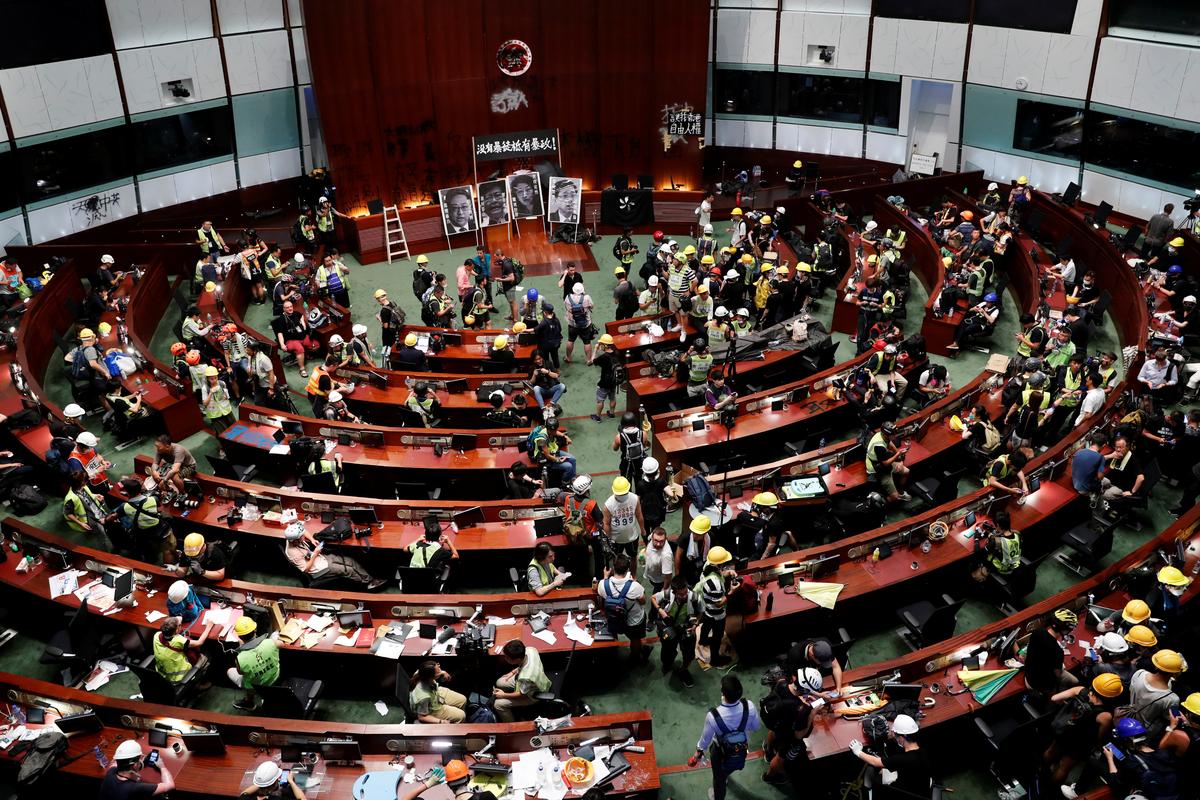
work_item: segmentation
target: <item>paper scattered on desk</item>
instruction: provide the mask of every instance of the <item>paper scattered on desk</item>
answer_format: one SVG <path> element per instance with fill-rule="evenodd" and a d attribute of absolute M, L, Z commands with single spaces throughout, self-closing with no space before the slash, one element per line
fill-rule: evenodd
<path fill-rule="evenodd" d="M 515 625 L 516 621 L 515 617 L 505 617 L 503 618 L 495 616 L 487 616 L 487 622 L 498 627 Z"/>
<path fill-rule="evenodd" d="M 379 713 L 380 716 L 386 716 L 389 710 L 387 705 L 382 701 L 377 701 L 374 705 L 375 710 Z"/>
<path fill-rule="evenodd" d="M 269 449 L 269 454 L 274 455 L 286 455 L 290 454 L 290 444 L 275 444 Z"/>
<path fill-rule="evenodd" d="M 574 616 L 571 612 L 567 612 L 566 621 L 563 632 L 568 639 L 586 647 L 592 645 L 594 641 L 593 637 L 588 631 L 577 624 Z"/>
<path fill-rule="evenodd" d="M 78 580 L 80 573 L 75 570 L 70 570 L 56 575 L 51 576 L 49 580 L 49 587 L 52 599 L 69 594 L 74 593 L 78 586 Z"/>
<path fill-rule="evenodd" d="M 74 596 L 82 602 L 89 594 L 94 586 L 95 587 L 101 583 L 100 579 L 97 579 L 77 588 L 72 592 Z"/>
<path fill-rule="evenodd" d="M 548 629 L 547 629 L 533 633 L 532 635 L 552 646 L 556 644 L 557 638 L 554 632 Z"/>
<path fill-rule="evenodd" d="M 310 631 L 302 636 L 299 643 L 304 649 L 309 649 L 316 645 L 321 640 L 322 636 L 320 633 Z"/>
<path fill-rule="evenodd" d="M 324 631 L 333 624 L 333 620 L 332 616 L 318 614 L 310 617 L 305 621 L 305 625 L 310 629 L 314 631 Z"/>
<path fill-rule="evenodd" d="M 444 642 L 435 643 L 430 650 L 430 655 L 446 655 L 450 653 L 451 649 L 457 645 L 458 636 L 456 636 Z"/>
<path fill-rule="evenodd" d="M 355 647 L 357 643 L 361 629 L 362 628 L 355 628 L 349 633 L 337 637 L 334 641 L 334 645 L 349 647 Z"/>
<path fill-rule="evenodd" d="M 227 608 L 210 608 L 205 611 L 204 621 L 201 626 L 210 625 L 215 629 L 222 629 L 230 623 L 231 609 Z"/>
<path fill-rule="evenodd" d="M 157 610 L 152 610 L 145 613 L 146 621 L 152 624 L 157 622 L 168 615 Z"/>
<path fill-rule="evenodd" d="M 280 632 L 280 639 L 289 644 L 294 642 L 302 636 L 304 632 L 304 627 L 299 620 L 293 617 L 289 619 Z"/>
<path fill-rule="evenodd" d="M 373 649 L 373 654 L 380 657 L 392 660 L 398 660 L 404 649 L 404 645 L 392 639 L 385 637 L 376 640 L 376 645 Z"/>

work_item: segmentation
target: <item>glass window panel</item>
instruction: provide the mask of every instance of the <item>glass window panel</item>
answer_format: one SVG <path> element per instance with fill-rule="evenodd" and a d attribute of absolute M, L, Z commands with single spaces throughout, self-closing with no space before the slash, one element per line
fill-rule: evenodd
<path fill-rule="evenodd" d="M 27 203 L 106 183 L 132 175 L 132 170 L 128 154 L 125 125 L 19 148 L 16 152 L 22 196 Z"/>
<path fill-rule="evenodd" d="M 1035 153 L 1049 154 L 1078 160 L 1081 156 L 1081 147 L 1084 135 L 1083 130 L 1084 119 L 1082 110 L 1057 104 L 1020 99 L 1017 104 L 1012 146 L 1017 149 Z"/>
<path fill-rule="evenodd" d="M 131 140 L 136 156 L 136 172 L 144 173 L 227 155 L 233 154 L 233 130 L 229 106 L 221 106 L 133 123 Z"/>
<path fill-rule="evenodd" d="M 774 100 L 775 73 L 771 71 L 717 69 L 714 74 L 713 99 L 716 113 L 759 115 L 775 115 Z"/>
<path fill-rule="evenodd" d="M 1200 4 L 1195 0 L 1110 0 L 1108 14 L 1109 26 L 1185 35 L 1200 36 Z"/>
<path fill-rule="evenodd" d="M 861 123 L 863 116 L 863 79 L 816 74 L 780 73 L 779 78 L 779 115 L 851 123 Z"/>

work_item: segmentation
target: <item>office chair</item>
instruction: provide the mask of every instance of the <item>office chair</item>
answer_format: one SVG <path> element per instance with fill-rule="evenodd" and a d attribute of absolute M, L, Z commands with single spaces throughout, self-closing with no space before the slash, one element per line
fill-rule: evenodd
<path fill-rule="evenodd" d="M 279 681 L 276 685 L 255 687 L 255 692 L 265 701 L 257 713 L 263 716 L 272 716 L 293 719 L 310 719 L 314 713 L 323 688 L 323 681 L 300 678 L 290 678 Z"/>
<path fill-rule="evenodd" d="M 572 713 L 572 706 L 563 697 L 563 689 L 575 652 L 578 643 L 573 641 L 566 663 L 560 671 L 547 671 L 547 676 L 550 680 L 551 684 L 548 690 L 535 695 L 536 703 L 515 709 L 516 716 L 520 719 L 533 719 L 537 717 L 558 718 Z"/>
<path fill-rule="evenodd" d="M 81 604 L 71 615 L 66 628 L 53 634 L 39 658 L 39 663 L 46 665 L 56 665 L 60 667 L 59 676 L 63 686 L 72 686 L 84 678 L 104 652 L 112 649 L 116 640 L 109 636 L 103 635 L 96 620 L 90 619 L 90 615 L 86 604 Z"/>
<path fill-rule="evenodd" d="M 147 702 L 168 705 L 188 706 L 196 691 L 196 687 L 203 672 L 194 664 L 181 681 L 171 683 L 156 668 L 153 652 L 140 662 L 129 662 L 128 667 L 138 680 L 143 699 Z"/>
<path fill-rule="evenodd" d="M 1028 777 L 1038 770 L 1041 763 L 1041 739 L 1038 729 L 1042 714 L 1026 702 L 1019 705 L 1005 704 L 982 707 L 973 717 L 977 729 L 983 736 L 991 751 L 989 770 L 997 781 L 1007 788 L 1017 781 L 1029 786 Z"/>
<path fill-rule="evenodd" d="M 955 601 L 949 594 L 942 594 L 942 605 L 936 605 L 932 602 L 923 600 L 903 607 L 897 610 L 897 615 L 906 627 L 896 632 L 914 652 L 928 644 L 944 640 L 953 637 L 958 613 L 965 601 Z"/>
<path fill-rule="evenodd" d="M 1143 482 L 1137 493 L 1129 497 L 1125 497 L 1107 501 L 1110 511 L 1114 512 L 1116 524 L 1129 527 L 1138 532 L 1142 531 L 1145 523 L 1135 512 L 1148 507 L 1148 501 L 1150 494 L 1162 477 L 1162 473 L 1156 460 L 1151 460 L 1143 469 Z"/>
<path fill-rule="evenodd" d="M 402 660 L 398 659 L 396 664 L 394 695 L 397 702 L 404 715 L 404 723 L 417 723 L 417 716 L 411 702 L 411 674 L 404 668 Z"/>
<path fill-rule="evenodd" d="M 1085 578 L 1101 568 L 1101 560 L 1111 552 L 1114 542 L 1114 532 L 1118 522 L 1088 519 L 1067 531 L 1059 540 L 1074 553 L 1058 552 L 1054 560 Z"/>
<path fill-rule="evenodd" d="M 934 474 L 910 483 L 908 488 L 911 494 L 916 497 L 927 506 L 934 507 L 947 502 L 957 496 L 957 488 L 959 480 L 967 469 L 961 466 L 943 468 Z"/>
<path fill-rule="evenodd" d="M 1006 576 L 990 570 L 985 586 L 995 599 L 1000 609 L 1008 616 L 1016 614 L 1018 610 L 1017 606 L 1023 598 L 1029 595 L 1036 586 L 1036 564 L 1022 555 L 1018 567 Z"/>

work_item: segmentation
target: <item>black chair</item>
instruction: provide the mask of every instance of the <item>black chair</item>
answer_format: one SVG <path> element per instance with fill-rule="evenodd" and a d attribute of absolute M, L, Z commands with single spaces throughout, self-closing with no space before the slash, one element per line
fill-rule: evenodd
<path fill-rule="evenodd" d="M 1117 523 L 1112 521 L 1098 520 L 1093 518 L 1079 524 L 1067 531 L 1059 540 L 1074 553 L 1059 552 L 1055 556 L 1055 560 L 1082 577 L 1086 577 L 1100 569 L 1102 559 L 1111 552 L 1114 542 L 1114 533 Z"/>
<path fill-rule="evenodd" d="M 977 729 L 984 737 L 991 751 L 989 770 L 1002 786 L 1010 787 L 1018 781 L 1030 786 L 1026 777 L 1036 772 L 1041 763 L 1041 737 L 1037 734 L 1041 716 L 1038 710 L 1026 703 L 1017 706 L 1009 704 L 983 707 L 973 718 Z"/>
<path fill-rule="evenodd" d="M 959 479 L 966 471 L 965 466 L 955 468 L 944 468 L 933 474 L 912 482 L 908 488 L 909 492 L 923 503 L 929 507 L 934 507 L 950 501 L 959 494 L 957 488 Z"/>
<path fill-rule="evenodd" d="M 255 691 L 264 701 L 258 713 L 263 716 L 282 717 L 292 719 L 308 719 L 312 717 L 323 689 L 323 681 L 300 678 L 287 678 L 272 686 L 255 686 Z"/>
<path fill-rule="evenodd" d="M 572 662 L 577 644 L 573 642 L 566 663 L 560 671 L 546 671 L 551 684 L 549 690 L 534 695 L 536 702 L 530 705 L 515 709 L 516 716 L 520 719 L 533 719 L 537 717 L 555 718 L 565 716 L 572 713 L 572 707 L 563 697 L 563 687 Z"/>
<path fill-rule="evenodd" d="M 195 695 L 199 677 L 203 674 L 198 666 L 193 665 L 180 682 L 171 682 L 161 675 L 156 668 L 154 655 L 152 653 L 139 663 L 130 662 L 128 666 L 138 680 L 143 699 L 147 702 L 168 705 L 188 705 L 191 698 Z"/>
<path fill-rule="evenodd" d="M 404 667 L 402 661 L 398 659 L 395 674 L 394 696 L 400 708 L 404 712 L 404 723 L 413 723 L 417 722 L 417 716 L 412 706 L 411 699 L 411 675 Z"/>
<path fill-rule="evenodd" d="M 833 366 L 839 344 L 831 339 L 819 348 L 807 351 L 800 356 L 800 374 L 805 376 L 815 374 Z"/>
<path fill-rule="evenodd" d="M 1036 564 L 1022 555 L 1019 567 L 1006 575 L 993 571 L 989 571 L 987 585 L 993 595 L 997 598 L 999 607 L 1009 616 L 1017 613 L 1017 607 L 1021 600 L 1032 592 L 1036 586 Z"/>
<path fill-rule="evenodd" d="M 945 640 L 954 635 L 957 615 L 965 601 L 955 601 L 950 595 L 942 594 L 942 605 L 936 605 L 932 602 L 923 600 L 898 609 L 897 614 L 906 627 L 896 632 L 912 650 L 916 650 L 928 644 Z"/>
<path fill-rule="evenodd" d="M 41 665 L 58 665 L 60 682 L 65 686 L 72 686 L 88 674 L 105 647 L 113 644 L 114 640 L 102 635 L 98 621 L 91 619 L 86 604 L 81 604 L 71 615 L 66 627 L 52 635 L 39 658 Z"/>
<path fill-rule="evenodd" d="M 234 464 L 227 459 L 220 456 L 208 455 L 206 457 L 215 476 L 230 480 L 235 480 L 245 482 L 251 481 L 257 474 L 258 470 L 257 465 L 240 465 Z"/>
<path fill-rule="evenodd" d="M 434 594 L 443 592 L 450 575 L 450 566 L 447 562 L 438 570 L 427 568 L 417 568 L 402 566 L 396 568 L 396 578 L 399 584 L 397 591 L 412 594 Z"/>
<path fill-rule="evenodd" d="M 831 645 L 834 657 L 837 661 L 843 670 L 847 670 L 851 667 L 849 650 L 856 640 L 851 637 L 846 627 L 839 627 L 837 630 L 837 638 L 831 637 Z"/>
<path fill-rule="evenodd" d="M 1147 508 L 1150 495 L 1154 488 L 1162 477 L 1162 473 L 1156 460 L 1152 460 L 1142 469 L 1143 481 L 1137 493 L 1129 497 L 1118 498 L 1108 501 L 1110 510 L 1115 513 L 1115 524 L 1123 525 L 1139 532 L 1143 530 L 1145 522 L 1134 512 Z"/>

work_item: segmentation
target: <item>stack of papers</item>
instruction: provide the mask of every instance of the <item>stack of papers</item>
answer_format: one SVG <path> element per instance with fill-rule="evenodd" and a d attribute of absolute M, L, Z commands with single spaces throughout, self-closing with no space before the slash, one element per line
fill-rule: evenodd
<path fill-rule="evenodd" d="M 299 641 L 299 643 L 304 649 L 309 649 L 316 645 L 322 638 L 322 634 L 317 632 L 309 632 L 304 634 Z"/>
<path fill-rule="evenodd" d="M 552 646 L 556 644 L 557 640 L 556 634 L 552 631 L 547 629 L 533 633 L 532 635 Z"/>
<path fill-rule="evenodd" d="M 289 644 L 293 643 L 303 635 L 304 631 L 304 626 L 295 618 L 291 618 L 280 631 L 280 638 L 284 643 Z"/>
<path fill-rule="evenodd" d="M 360 628 L 354 628 L 349 632 L 339 636 L 334 641 L 334 645 L 349 647 L 355 647 L 362 629 Z"/>
<path fill-rule="evenodd" d="M 86 571 L 78 570 L 69 570 L 65 572 L 49 577 L 49 586 L 51 594 L 51 599 L 55 599 L 61 596 L 74 593 L 78 587 L 78 578 L 88 573 Z"/>
<path fill-rule="evenodd" d="M 404 645 L 391 638 L 385 637 L 381 638 L 377 638 L 372 649 L 373 654 L 380 657 L 392 660 L 398 660 L 404 649 Z"/>
<path fill-rule="evenodd" d="M 315 615 L 310 617 L 305 621 L 305 625 L 311 630 L 320 632 L 325 630 L 331 626 L 334 621 L 332 616 L 322 615 Z"/>
<path fill-rule="evenodd" d="M 586 647 L 592 645 L 594 641 L 593 637 L 586 629 L 581 627 L 576 623 L 574 615 L 570 612 L 567 612 L 563 633 L 568 639 Z"/>
<path fill-rule="evenodd" d="M 568 790 L 561 777 L 561 765 L 550 749 L 544 748 L 536 751 L 521 754 L 518 760 L 513 763 L 509 783 L 511 787 L 517 790 L 524 790 L 528 794 L 536 793 L 541 800 L 562 800 Z"/>

